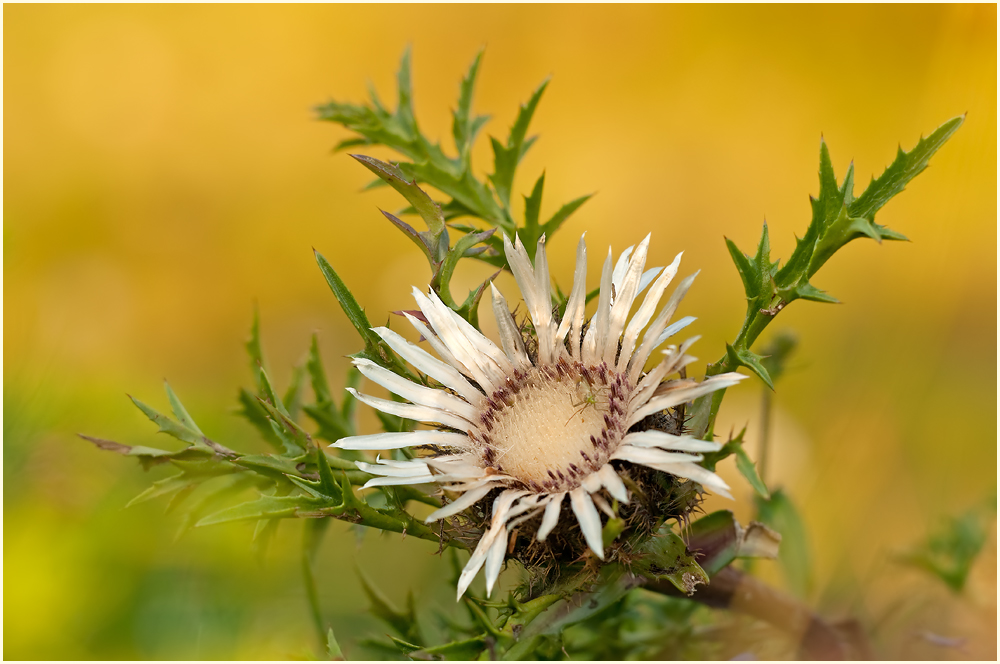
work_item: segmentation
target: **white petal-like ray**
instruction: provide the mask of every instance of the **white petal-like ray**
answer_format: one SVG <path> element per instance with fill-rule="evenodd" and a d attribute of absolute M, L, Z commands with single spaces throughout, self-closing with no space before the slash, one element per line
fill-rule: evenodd
<path fill-rule="evenodd" d="M 412 294 L 418 305 L 441 340 L 459 363 L 466 368 L 472 377 L 488 393 L 492 393 L 497 387 L 489 367 L 490 363 L 481 353 L 477 352 L 472 344 L 455 324 L 450 315 L 438 310 L 434 302 L 414 287 Z"/>
<path fill-rule="evenodd" d="M 689 436 L 679 436 L 656 430 L 649 430 L 628 434 L 622 439 L 621 444 L 637 447 L 652 447 L 681 452 L 715 452 L 723 448 L 720 442 L 700 440 Z"/>
<path fill-rule="evenodd" d="M 459 601 L 484 563 L 489 549 L 493 542 L 495 537 L 495 531 L 488 530 L 481 538 L 477 546 L 463 570 L 458 580 L 456 601 Z"/>
<path fill-rule="evenodd" d="M 600 491 L 602 487 L 601 479 L 597 472 L 593 472 L 582 480 L 580 486 L 585 489 L 589 493 L 594 493 Z"/>
<path fill-rule="evenodd" d="M 506 300 L 491 282 L 493 312 L 498 326 L 503 349 L 512 364 L 522 370 L 530 368 L 531 362 L 524 345 L 523 340 L 514 320 Z"/>
<path fill-rule="evenodd" d="M 406 461 L 380 460 L 381 463 L 373 464 L 361 461 L 354 462 L 360 470 L 372 474 L 384 476 L 399 477 L 421 476 L 431 473 L 426 464 L 421 461 Z"/>
<path fill-rule="evenodd" d="M 698 465 L 689 463 L 678 463 L 674 464 L 645 464 L 652 468 L 697 482 L 719 494 L 731 499 L 730 488 L 718 475 Z"/>
<path fill-rule="evenodd" d="M 625 329 L 620 356 L 617 366 L 620 372 L 624 371 L 630 359 L 640 332 L 647 325 L 661 298 L 664 291 L 677 273 L 683 252 L 677 255 L 673 261 L 660 275 Z"/>
<path fill-rule="evenodd" d="M 439 423 L 446 426 L 467 432 L 471 426 L 465 419 L 451 413 L 434 408 L 415 404 L 401 403 L 389 400 L 373 397 L 359 393 L 353 388 L 346 388 L 356 399 L 380 411 L 405 418 L 428 423 Z"/>
<path fill-rule="evenodd" d="M 691 387 L 687 387 L 675 390 L 661 396 L 654 396 L 645 405 L 638 409 L 628 418 L 626 426 L 630 427 L 640 420 L 649 415 L 667 408 L 673 407 L 718 390 L 727 388 L 746 378 L 747 376 L 733 372 L 708 377 L 702 382 Z"/>
<path fill-rule="evenodd" d="M 610 248 L 603 267 L 597 309 L 586 332 L 582 350 L 582 360 L 585 364 L 596 365 L 604 354 L 609 323 L 611 290 L 611 268 L 612 256 Z"/>
<path fill-rule="evenodd" d="M 581 332 L 584 324 L 586 299 L 586 274 L 587 270 L 586 257 L 586 246 L 582 235 L 577 248 L 576 266 L 574 274 L 572 290 L 568 299 L 564 317 L 559 326 L 554 343 L 557 347 L 563 344 L 567 334 L 570 333 L 570 355 L 575 361 L 580 359 Z"/>
<path fill-rule="evenodd" d="M 546 506 L 542 521 L 536 533 L 536 540 L 540 542 L 544 541 L 554 528 L 557 525 L 562 503 L 566 495 L 565 491 L 553 495 L 551 499 Z"/>
<path fill-rule="evenodd" d="M 591 500 L 592 500 L 597 508 L 611 518 L 615 518 L 615 514 L 611 507 L 601 494 L 595 493 L 590 495 Z"/>
<path fill-rule="evenodd" d="M 419 334 L 430 344 L 433 349 L 444 362 L 453 367 L 465 376 L 475 379 L 474 375 L 460 362 L 437 335 L 431 331 L 425 323 L 409 313 L 404 311 L 403 314 Z"/>
<path fill-rule="evenodd" d="M 443 315 L 447 315 L 475 349 L 486 356 L 495 363 L 495 367 L 491 366 L 488 368 L 492 371 L 499 369 L 501 379 L 512 372 L 513 368 L 505 353 L 491 340 L 484 335 L 464 318 L 442 302 L 435 292 L 431 291 L 429 294 L 438 309 Z"/>
<path fill-rule="evenodd" d="M 671 364 L 669 360 L 663 360 L 644 376 L 637 387 L 633 392 L 629 402 L 628 412 L 631 414 L 647 403 L 664 377 L 671 373 Z"/>
<path fill-rule="evenodd" d="M 439 509 L 433 512 L 425 518 L 425 523 L 430 523 L 456 514 L 470 507 L 488 494 L 494 487 L 491 485 L 487 484 L 480 487 L 465 492 L 455 500 Z"/>
<path fill-rule="evenodd" d="M 639 284 L 638 293 L 642 293 L 657 277 L 663 269 L 662 267 L 655 267 L 649 269 L 645 272 L 643 274 Z"/>
<path fill-rule="evenodd" d="M 653 344 L 653 348 L 659 347 L 671 337 L 681 330 L 685 328 L 696 320 L 696 318 L 691 316 L 686 316 L 681 319 L 667 326 L 657 339 Z"/>
<path fill-rule="evenodd" d="M 369 488 L 381 486 L 412 485 L 431 483 L 438 481 L 434 475 L 426 474 L 428 475 L 415 476 L 411 477 L 381 476 L 373 478 L 365 483 L 362 488 Z"/>
<path fill-rule="evenodd" d="M 597 473 L 603 485 L 608 491 L 611 496 L 623 504 L 629 504 L 629 498 L 628 491 L 624 484 L 612 465 L 609 463 L 603 466 Z"/>
<path fill-rule="evenodd" d="M 634 384 L 654 347 L 654 343 L 666 327 L 680 302 L 691 286 L 698 273 L 696 272 L 686 278 L 677 286 L 665 305 L 644 334 L 642 343 L 633 355 L 628 364 L 629 377 Z"/>
<path fill-rule="evenodd" d="M 500 494 L 494 502 L 493 509 L 493 516 L 490 528 L 484 534 L 461 574 L 458 583 L 457 599 L 460 599 L 485 561 L 489 550 L 499 533 L 502 525 L 506 522 L 511 504 L 518 498 L 527 493 L 526 491 L 514 490 L 507 490 Z"/>
<path fill-rule="evenodd" d="M 409 342 L 396 332 L 384 327 L 371 328 L 393 350 L 419 370 L 462 396 L 471 404 L 478 405 L 482 400 L 483 394 L 469 383 L 454 366 L 435 358 L 419 347 Z"/>
<path fill-rule="evenodd" d="M 364 358 L 354 358 L 353 363 L 365 377 L 386 388 L 391 392 L 408 400 L 415 404 L 435 408 L 453 413 L 467 420 L 471 423 L 478 420 L 479 410 L 464 400 L 445 391 L 416 384 L 405 378 L 378 365 L 372 361 Z"/>
<path fill-rule="evenodd" d="M 618 341 L 624 331 L 630 310 L 638 293 L 638 288 L 645 264 L 650 239 L 652 235 L 647 234 L 635 251 L 621 282 L 616 288 L 615 301 L 611 310 L 607 342 L 603 358 L 610 366 L 615 366 L 618 349 Z"/>
<path fill-rule="evenodd" d="M 539 364 L 549 364 L 555 361 L 557 353 L 554 341 L 555 330 L 552 318 L 552 305 L 550 281 L 545 244 L 545 236 L 541 235 L 536 246 L 534 275 L 536 284 L 537 302 L 537 312 L 532 316 L 538 338 Z"/>
<path fill-rule="evenodd" d="M 409 432 L 395 432 L 345 437 L 330 446 L 341 449 L 356 450 L 381 450 L 405 448 L 414 446 L 430 444 L 462 448 L 470 448 L 471 442 L 465 434 L 435 430 L 421 430 Z"/>
<path fill-rule="evenodd" d="M 539 308 L 540 294 L 537 290 L 537 281 L 535 277 L 535 271 L 520 238 L 515 233 L 513 245 L 510 239 L 505 234 L 504 241 L 505 255 L 512 273 L 518 286 L 530 316 L 534 323 Z"/>
<path fill-rule="evenodd" d="M 468 357 L 488 375 L 494 384 L 499 384 L 512 369 L 505 355 L 494 343 L 473 327 L 463 318 L 442 302 L 437 294 L 431 289 L 425 299 L 433 309 L 434 319 L 427 310 L 422 309 L 438 333 L 443 333 L 439 326 L 447 331 L 446 344 L 451 339 L 456 340 L 468 353 Z M 450 342 L 449 347 L 454 350 Z"/>
<path fill-rule="evenodd" d="M 600 517 L 588 492 L 582 487 L 578 487 L 570 492 L 572 510 L 576 516 L 585 539 L 590 549 L 602 560 L 604 559 L 602 536 L 602 529 Z"/>
<path fill-rule="evenodd" d="M 651 464 L 680 463 L 691 463 L 703 460 L 702 455 L 695 455 L 679 452 L 669 452 L 653 447 L 634 447 L 630 445 L 621 445 L 612 453 L 610 458 L 646 465 Z"/>
<path fill-rule="evenodd" d="M 629 266 L 630 258 L 636 245 L 631 245 L 622 252 L 615 264 L 612 275 L 612 283 L 615 293 L 621 293 L 620 287 L 626 272 Z"/>
<path fill-rule="evenodd" d="M 489 598 L 493 588 L 501 570 L 505 555 L 508 538 L 508 531 L 506 525 L 499 525 L 499 531 L 494 540 L 487 553 L 485 561 L 484 573 L 486 584 L 486 588 L 487 598 Z"/>

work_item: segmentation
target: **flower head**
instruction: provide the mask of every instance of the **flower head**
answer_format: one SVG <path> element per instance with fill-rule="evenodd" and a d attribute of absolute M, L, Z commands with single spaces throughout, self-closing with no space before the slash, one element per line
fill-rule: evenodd
<path fill-rule="evenodd" d="M 663 351 L 664 358 L 649 372 L 642 371 L 653 351 L 695 319 L 688 317 L 669 323 L 696 274 L 681 281 L 654 319 L 656 308 L 679 268 L 680 253 L 668 267 L 644 271 L 649 235 L 634 249 L 628 248 L 613 267 L 610 249 L 603 267 L 596 314 L 586 321 L 586 245 L 581 237 L 572 289 L 561 320 L 553 312 L 544 237 L 538 242 L 534 267 L 519 238 L 504 240 L 506 256 L 530 316 L 531 328 L 523 333 L 503 296 L 492 287 L 493 310 L 500 333 L 500 347 L 445 305 L 434 293 L 412 292 L 423 318 L 404 314 L 419 334 L 429 342 L 437 358 L 387 328 L 373 328 L 389 347 L 442 387 L 419 385 L 363 358 L 354 363 L 365 376 L 410 402 L 406 404 L 349 391 L 361 401 L 381 411 L 428 424 L 429 429 L 343 438 L 334 447 L 358 450 L 380 450 L 429 446 L 436 454 L 407 461 L 378 460 L 376 464 L 357 462 L 360 469 L 376 475 L 366 486 L 435 483 L 458 497 L 426 518 L 429 522 L 460 514 L 493 493 L 492 515 L 457 584 L 460 598 L 484 564 L 488 594 L 497 579 L 508 548 L 508 536 L 518 525 L 533 520 L 538 523 L 533 540 L 543 543 L 557 526 L 566 496 L 587 546 L 603 560 L 601 511 L 613 518 L 612 501 L 626 506 L 633 496 L 621 474 L 629 467 L 643 467 L 692 481 L 728 497 L 728 487 L 717 475 L 698 465 L 702 452 L 717 451 L 721 445 L 665 431 L 655 425 L 657 416 L 692 399 L 735 384 L 744 376 L 731 372 L 697 382 L 689 379 L 664 380 L 696 359 L 685 354 L 695 337 Z M 649 289 L 632 318 L 628 315 L 638 295 Z"/>

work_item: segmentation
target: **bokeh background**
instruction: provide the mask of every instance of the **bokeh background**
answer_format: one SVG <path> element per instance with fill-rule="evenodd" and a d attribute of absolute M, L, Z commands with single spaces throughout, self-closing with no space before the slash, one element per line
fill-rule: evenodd
<path fill-rule="evenodd" d="M 155 501 L 125 510 L 124 504 L 165 469 L 144 472 L 130 460 L 99 451 L 74 436 L 78 431 L 130 443 L 167 445 L 124 396 L 125 391 L 165 410 L 161 379 L 168 378 L 206 433 L 233 447 L 253 448 L 251 429 L 233 415 L 237 387 L 251 383 L 243 348 L 254 302 L 259 303 L 266 353 L 282 385 L 318 329 L 328 370 L 339 383 L 358 341 L 315 266 L 312 246 L 327 255 L 377 323 L 409 304 L 409 287 L 428 281 L 425 260 L 376 210 L 401 207 L 392 191 L 359 192 L 371 175 L 333 147 L 347 132 L 312 119 L 311 106 L 328 99 L 360 101 L 369 80 L 391 101 L 398 58 L 412 44 L 418 120 L 450 148 L 450 117 L 460 77 L 479 48 L 487 46 L 475 107 L 494 116 L 485 132 L 504 136 L 518 105 L 545 76 L 554 75 L 532 128 L 543 137 L 525 159 L 516 187 L 522 192 L 546 169 L 545 216 L 572 197 L 598 192 L 549 244 L 554 276 L 568 284 L 576 237 L 585 230 L 594 256 L 610 243 L 617 252 L 652 230 L 651 263 L 663 265 L 683 248 L 687 270 L 703 270 L 682 311 L 697 316 L 698 356 L 714 361 L 743 319 L 744 298 L 722 236 L 750 252 L 766 218 L 776 256 L 787 257 L 809 218 L 808 193 L 816 193 L 819 138 L 828 140 L 839 177 L 853 158 L 860 184 L 946 119 L 968 111 L 967 122 L 916 181 L 878 217 L 913 243 L 854 242 L 813 280 L 844 305 L 795 304 L 771 327 L 795 330 L 801 345 L 775 397 L 773 454 L 768 480 L 791 493 L 808 524 L 815 576 L 809 601 L 834 618 L 855 615 L 887 629 L 883 640 L 896 656 L 996 658 L 996 521 L 983 556 L 962 596 L 893 560 L 949 517 L 988 501 L 996 486 L 996 6 L 678 7 L 526 6 L 4 6 L 4 658 L 279 658 L 305 656 L 315 648 L 298 569 L 301 523 L 287 523 L 262 562 L 249 553 L 251 526 L 202 528 L 175 539 L 178 520 Z M 363 541 L 335 523 L 320 554 L 320 597 L 350 656 L 357 638 L 385 633 L 367 614 L 357 575 L 361 569 L 399 603 L 411 589 L 427 605 L 450 603 L 444 564 L 428 542 L 369 534 Z M 749 425 L 750 451 L 755 451 L 762 386 L 749 380 L 726 399 L 723 427 Z M 749 519 L 751 491 L 730 466 L 722 467 L 739 499 L 732 509 Z M 488 275 L 486 267 L 466 265 L 457 279 L 468 286 Z M 922 629 L 961 640 L 930 646 Z M 490 163 L 485 139 L 474 155 L 481 169 Z"/>

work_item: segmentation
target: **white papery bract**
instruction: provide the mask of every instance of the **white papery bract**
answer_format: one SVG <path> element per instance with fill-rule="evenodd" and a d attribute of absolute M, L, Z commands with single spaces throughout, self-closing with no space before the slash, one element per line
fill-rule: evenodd
<path fill-rule="evenodd" d="M 448 307 L 433 293 L 412 292 L 424 320 L 406 313 L 407 319 L 436 352 L 437 358 L 387 328 L 373 328 L 389 347 L 443 388 L 418 385 L 366 359 L 355 359 L 355 365 L 369 379 L 410 402 L 402 403 L 348 391 L 361 401 L 380 411 L 429 424 L 433 429 L 342 438 L 333 446 L 353 450 L 383 450 L 432 445 L 451 453 L 407 461 L 357 462 L 360 469 L 376 476 L 364 486 L 434 483 L 460 496 L 426 518 L 430 522 L 460 513 L 499 488 L 490 523 L 458 580 L 458 598 L 484 565 L 488 594 L 497 580 L 508 546 L 508 533 L 524 521 L 542 515 L 535 537 L 542 542 L 556 526 L 566 498 L 589 548 L 603 560 L 601 511 L 612 512 L 605 494 L 626 505 L 631 496 L 611 461 L 638 464 L 698 483 L 728 497 L 728 487 L 717 475 L 698 465 L 703 452 L 718 451 L 720 444 L 654 430 L 629 431 L 648 416 L 738 383 L 744 376 L 732 372 L 697 381 L 687 379 L 663 380 L 696 359 L 685 354 L 694 338 L 663 351 L 664 358 L 646 374 L 642 370 L 655 349 L 695 319 L 688 317 L 670 325 L 670 320 L 696 275 L 683 279 L 654 318 L 658 304 L 678 270 L 681 254 L 667 267 L 644 271 L 649 235 L 636 247 L 627 249 L 613 266 L 610 249 L 603 267 L 596 313 L 586 322 L 586 245 L 580 238 L 573 284 L 561 322 L 554 319 L 544 237 L 538 242 L 534 266 L 519 239 L 504 239 L 505 253 L 531 319 L 537 351 L 530 354 L 505 298 L 492 287 L 492 302 L 500 336 L 499 347 Z M 649 289 L 633 316 L 628 316 L 640 293 Z"/>

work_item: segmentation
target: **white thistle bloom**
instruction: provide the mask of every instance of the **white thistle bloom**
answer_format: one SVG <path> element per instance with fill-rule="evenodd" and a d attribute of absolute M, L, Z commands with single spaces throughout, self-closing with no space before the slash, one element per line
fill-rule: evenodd
<path fill-rule="evenodd" d="M 389 347 L 446 389 L 420 386 L 366 359 L 353 361 L 368 379 L 411 402 L 403 403 L 376 398 L 348 389 L 357 399 L 381 411 L 439 428 L 343 438 L 333 446 L 353 450 L 385 450 L 432 444 L 452 450 L 449 454 L 407 461 L 377 460 L 376 464 L 357 462 L 360 469 L 377 476 L 364 486 L 434 483 L 462 495 L 426 518 L 430 522 L 461 513 L 496 489 L 502 490 L 493 502 L 492 520 L 460 576 L 457 592 L 460 598 L 484 564 L 488 595 L 497 579 L 508 547 L 508 533 L 521 523 L 541 514 L 535 538 L 542 542 L 556 527 L 566 496 L 589 548 L 603 560 L 601 511 L 613 514 L 604 493 L 625 505 L 631 497 L 612 461 L 637 464 L 694 481 L 727 497 L 729 487 L 717 475 L 698 465 L 702 452 L 718 451 L 720 444 L 655 430 L 629 431 L 644 418 L 739 382 L 744 376 L 733 372 L 711 377 L 700 383 L 689 379 L 663 380 L 696 359 L 684 354 L 695 338 L 667 349 L 661 362 L 644 375 L 643 367 L 654 350 L 695 319 L 688 317 L 667 325 L 696 274 L 683 280 L 651 323 L 656 308 L 679 267 L 680 253 L 668 267 L 644 271 L 649 235 L 635 248 L 628 248 L 613 267 L 610 249 L 603 267 L 597 311 L 586 323 L 586 245 L 580 239 L 573 285 L 561 323 L 554 321 L 544 237 L 538 242 L 534 268 L 519 238 L 504 238 L 505 253 L 528 310 L 537 340 L 537 353 L 528 349 L 504 297 L 493 287 L 492 297 L 501 343 L 499 347 L 443 303 L 432 290 L 427 296 L 415 288 L 413 295 L 428 324 L 407 313 L 406 317 L 438 355 L 438 359 L 386 328 L 373 328 Z M 627 317 L 637 296 L 650 288 L 631 321 Z"/>

